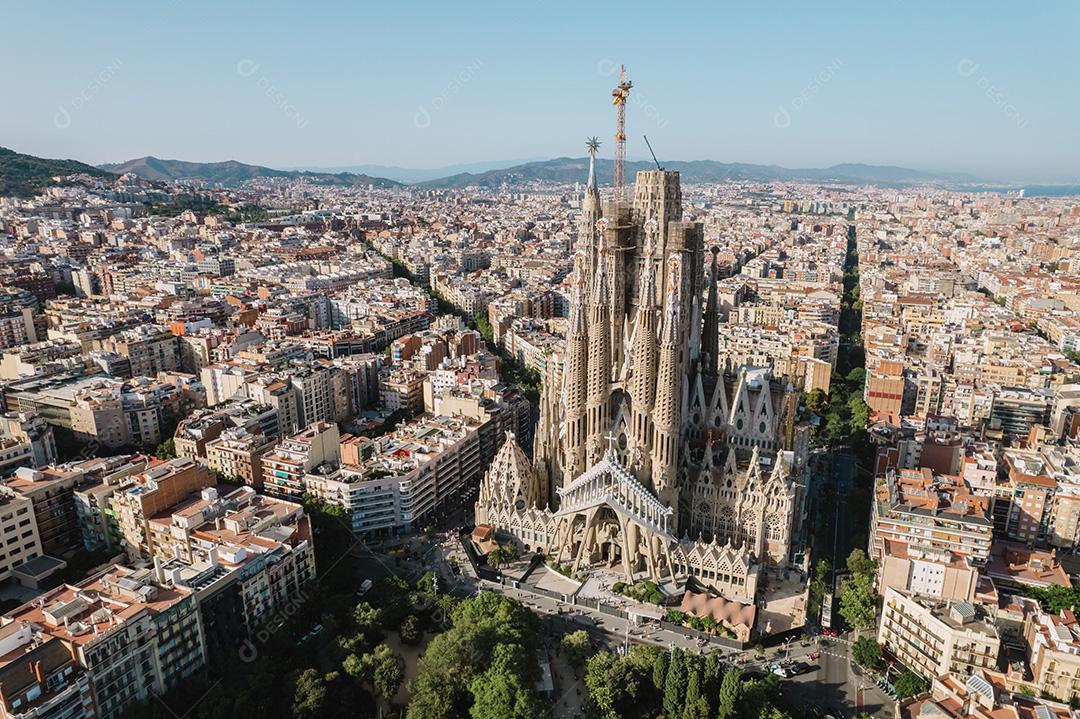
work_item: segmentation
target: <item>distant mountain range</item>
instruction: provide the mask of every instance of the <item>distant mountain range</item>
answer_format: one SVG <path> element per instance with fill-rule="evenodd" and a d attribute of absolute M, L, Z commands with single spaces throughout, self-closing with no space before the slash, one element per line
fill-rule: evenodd
<path fill-rule="evenodd" d="M 967 183 L 977 181 L 974 177 L 960 173 L 933 173 L 899 167 L 858 164 L 840 164 L 825 168 L 790 169 L 778 166 L 700 160 L 696 161 L 672 161 L 661 163 L 666 170 L 679 170 L 683 181 L 691 183 L 701 182 L 744 181 L 766 182 L 771 181 L 798 181 L 898 185 L 932 182 Z M 586 180 L 588 158 L 562 158 L 530 163 L 473 174 L 468 172 L 419 183 L 420 187 L 441 188 L 455 188 L 472 186 L 491 187 L 535 181 L 566 183 Z M 602 159 L 596 162 L 597 179 L 603 184 L 611 184 L 613 161 Z M 636 171 L 656 169 L 653 162 L 635 161 L 626 163 L 627 179 L 631 181 Z"/>
<path fill-rule="evenodd" d="M 451 165 L 431 168 L 410 168 L 373 164 L 368 164 L 332 167 L 300 166 L 289 169 L 322 173 L 359 173 L 388 178 L 403 183 L 418 183 L 465 173 L 478 173 L 507 168 L 535 161 L 536 157 L 525 160 L 512 160 L 481 162 Z"/>
<path fill-rule="evenodd" d="M 235 186 L 249 180 L 264 178 L 303 178 L 315 183 L 344 186 L 365 186 L 370 184 L 383 188 L 399 187 L 401 183 L 386 178 L 348 172 L 330 173 L 272 169 L 267 167 L 247 164 L 232 160 L 220 162 L 202 163 L 163 159 L 148 156 L 119 163 L 101 165 L 99 169 L 118 174 L 133 173 L 146 179 L 160 181 L 197 180 L 225 186 Z"/>
<path fill-rule="evenodd" d="M 374 186 L 384 188 L 410 186 L 428 189 L 512 186 L 537 181 L 567 184 L 586 181 L 588 159 L 564 157 L 505 166 L 497 161 L 428 169 L 413 169 L 374 165 L 362 165 L 331 169 L 337 171 L 283 170 L 233 161 L 203 163 L 161 159 L 152 156 L 96 167 L 72 160 L 48 160 L 0 148 L 0 195 L 29 195 L 48 185 L 55 176 L 82 173 L 100 176 L 133 173 L 147 180 L 165 182 L 191 179 L 228 187 L 259 178 L 302 178 L 314 183 L 341 186 Z M 969 174 L 929 172 L 900 167 L 859 164 L 840 164 L 825 168 L 790 169 L 778 166 L 698 160 L 664 162 L 665 169 L 680 171 L 684 182 L 693 183 L 733 181 L 767 182 L 786 181 L 903 186 L 924 183 L 939 183 L 948 186 L 968 186 L 981 182 Z M 613 160 L 601 159 L 595 163 L 600 183 L 610 185 L 613 174 Z M 630 161 L 626 167 L 628 181 L 632 182 L 635 171 L 655 169 L 654 162 Z M 454 169 L 463 171 L 440 177 L 407 180 Z M 381 171 L 396 175 L 399 179 L 392 179 L 373 173 Z"/>
<path fill-rule="evenodd" d="M 12 196 L 27 197 L 32 196 L 52 183 L 53 177 L 83 173 L 93 176 L 110 176 L 109 172 L 71 159 L 47 159 L 19 153 L 7 148 L 0 147 L 0 196 Z"/>
<path fill-rule="evenodd" d="M 199 163 L 160 159 L 151 156 L 116 164 L 101 165 L 101 169 L 116 173 L 132 172 L 147 179 L 163 181 L 195 179 L 231 187 L 256 178 L 306 178 L 314 182 L 344 186 L 374 184 L 379 187 L 394 187 L 409 183 L 420 188 L 443 189 L 470 187 L 497 187 L 536 181 L 559 183 L 584 182 L 587 176 L 588 158 L 561 158 L 504 166 L 499 163 L 477 163 L 459 166 L 474 169 L 429 179 L 403 179 L 429 176 L 439 169 L 413 170 L 391 166 L 363 165 L 317 171 L 305 170 L 282 170 L 232 161 L 209 163 Z M 680 171 L 684 182 L 761 181 L 798 181 L 898 185 L 932 182 L 967 183 L 976 181 L 974 177 L 959 173 L 933 173 L 899 167 L 858 164 L 841 164 L 826 168 L 791 169 L 778 166 L 698 160 L 665 162 L 665 169 Z M 613 160 L 599 159 L 596 164 L 598 178 L 602 184 L 611 184 Z M 626 164 L 627 177 L 631 182 L 635 171 L 655 169 L 654 162 L 633 161 Z M 381 171 L 396 174 L 399 180 L 368 173 Z"/>

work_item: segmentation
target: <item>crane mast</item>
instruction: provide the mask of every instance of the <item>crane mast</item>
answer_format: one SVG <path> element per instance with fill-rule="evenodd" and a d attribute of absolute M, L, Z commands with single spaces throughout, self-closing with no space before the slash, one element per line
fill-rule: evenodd
<path fill-rule="evenodd" d="M 627 79 L 625 67 L 621 65 L 620 69 L 619 84 L 612 92 L 613 103 L 616 109 L 615 157 L 614 166 L 614 199 L 622 201 L 626 200 L 625 173 L 624 165 L 625 161 L 625 113 L 626 105 L 633 83 Z"/>

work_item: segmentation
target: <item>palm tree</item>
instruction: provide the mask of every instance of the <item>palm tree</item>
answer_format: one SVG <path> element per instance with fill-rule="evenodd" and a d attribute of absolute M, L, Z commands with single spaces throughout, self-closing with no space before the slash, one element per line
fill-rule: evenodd
<path fill-rule="evenodd" d="M 494 568 L 498 569 L 500 566 L 508 561 L 507 550 L 501 545 L 496 545 L 486 556 L 488 564 Z"/>

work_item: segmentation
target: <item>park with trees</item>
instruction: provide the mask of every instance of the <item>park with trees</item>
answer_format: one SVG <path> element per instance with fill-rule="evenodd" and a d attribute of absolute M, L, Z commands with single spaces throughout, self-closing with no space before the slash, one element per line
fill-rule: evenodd
<path fill-rule="evenodd" d="M 742 673 L 738 668 L 726 668 L 717 653 L 702 655 L 675 648 L 670 651 L 650 646 L 635 646 L 625 655 L 601 651 L 588 658 L 583 668 L 583 678 L 587 693 L 587 715 L 599 719 L 789 719 L 790 715 L 784 704 L 785 698 L 778 676 Z"/>

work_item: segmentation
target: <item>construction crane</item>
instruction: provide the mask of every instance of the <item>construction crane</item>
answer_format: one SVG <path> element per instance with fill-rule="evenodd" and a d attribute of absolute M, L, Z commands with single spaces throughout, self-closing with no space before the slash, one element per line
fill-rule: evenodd
<path fill-rule="evenodd" d="M 647 136 L 643 135 L 644 139 L 656 166 L 658 171 L 663 172 L 664 168 L 660 164 L 657 159 L 652 147 L 648 140 Z"/>
<path fill-rule="evenodd" d="M 612 92 L 613 103 L 616 107 L 615 161 L 614 172 L 614 196 L 616 200 L 626 200 L 625 191 L 625 143 L 626 139 L 625 128 L 625 109 L 632 86 L 632 82 L 627 79 L 625 67 L 621 65 L 620 69 L 619 84 Z"/>

